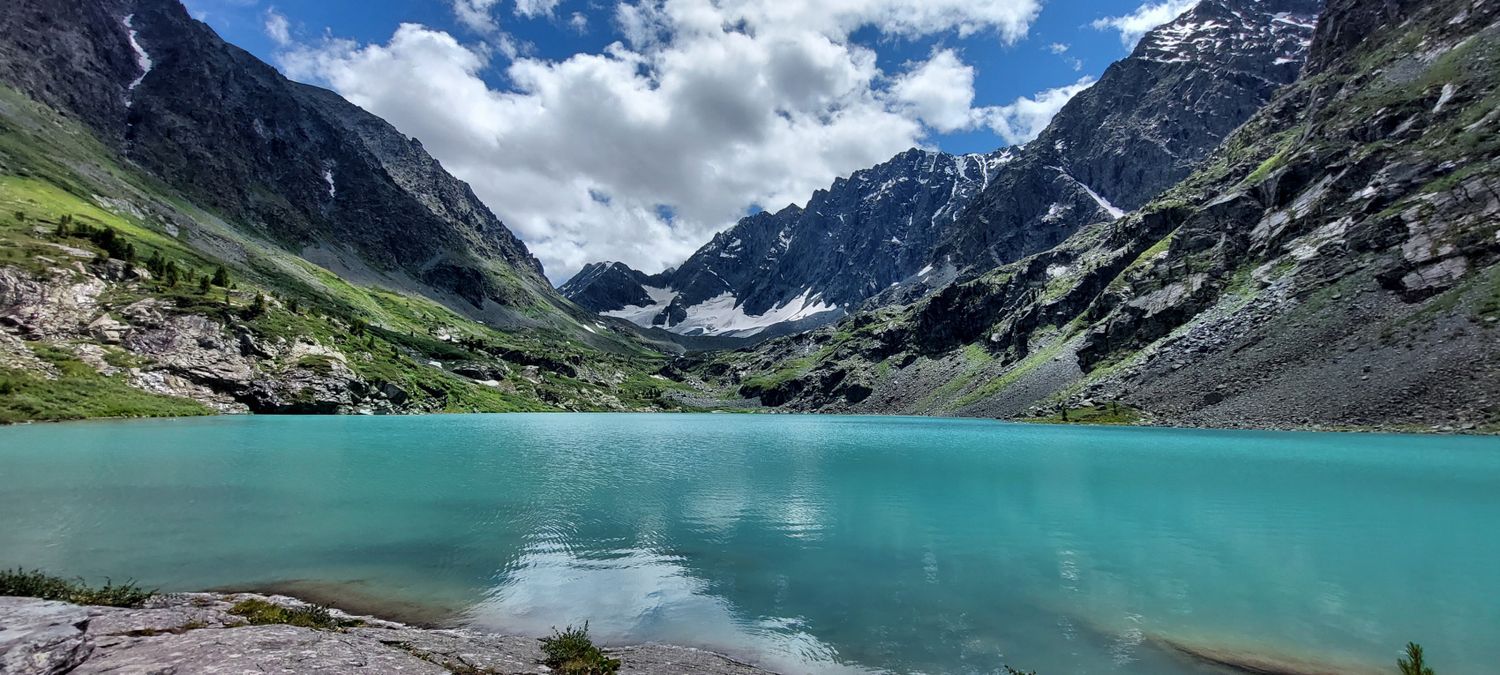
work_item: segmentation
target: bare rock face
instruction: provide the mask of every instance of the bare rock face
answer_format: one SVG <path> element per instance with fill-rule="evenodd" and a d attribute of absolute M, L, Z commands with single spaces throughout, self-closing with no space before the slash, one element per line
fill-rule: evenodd
<path fill-rule="evenodd" d="M 440 675 L 450 672 L 442 667 L 373 641 L 342 633 L 278 625 L 217 629 L 197 629 L 178 634 L 125 638 L 101 646 L 100 653 L 71 672 L 80 674 L 169 672 L 266 673 L 409 673 Z"/>
<path fill-rule="evenodd" d="M 239 353 L 237 341 L 227 334 L 222 325 L 199 315 L 179 315 L 163 318 L 159 326 L 137 332 L 126 339 L 125 344 L 132 352 L 148 357 L 156 363 L 152 368 L 219 391 L 236 391 L 247 387 L 252 379 L 254 369 L 251 361 Z"/>
<path fill-rule="evenodd" d="M 103 280 L 74 269 L 54 268 L 47 280 L 28 278 L 21 270 L 14 268 L 0 269 L 0 324 L 27 334 L 44 335 L 68 335 L 75 334 L 92 322 L 95 316 L 99 296 L 107 286 Z"/>
<path fill-rule="evenodd" d="M 6 597 L 0 597 L 0 672 L 12 675 L 51 675 L 71 672 L 90 655 L 94 647 L 89 633 L 90 614 L 87 608 L 65 603 Z"/>
<path fill-rule="evenodd" d="M 24 598 L 0 598 L 0 672 L 17 675 L 153 673 L 291 673 L 370 674 L 403 673 L 440 675 L 459 672 L 547 673 L 537 639 L 448 629 L 422 629 L 369 617 L 356 617 L 331 609 L 333 615 L 359 625 L 330 631 L 282 625 L 248 625 L 243 617 L 230 613 L 233 603 L 252 598 L 290 607 L 306 604 L 290 597 L 243 594 L 185 594 L 157 597 L 142 609 L 88 607 Z M 764 671 L 710 652 L 666 645 L 645 645 L 606 650 L 624 662 L 620 672 L 647 675 L 702 673 L 710 675 L 753 675 Z"/>

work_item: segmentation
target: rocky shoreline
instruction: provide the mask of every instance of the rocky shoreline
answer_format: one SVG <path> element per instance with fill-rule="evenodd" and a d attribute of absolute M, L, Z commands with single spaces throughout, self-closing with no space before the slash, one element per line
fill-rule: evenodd
<path fill-rule="evenodd" d="M 20 597 L 0 597 L 0 671 L 9 675 L 40 675 L 120 673 L 402 673 L 441 675 L 452 673 L 471 675 L 554 672 L 543 664 L 538 639 L 457 629 L 421 628 L 397 622 L 328 610 L 347 627 L 325 630 L 286 625 L 251 625 L 247 618 L 230 612 L 237 602 L 258 600 L 289 608 L 306 607 L 307 603 L 287 596 L 240 593 L 189 593 L 155 596 L 140 609 L 80 605 Z M 619 672 L 652 675 L 689 672 L 716 675 L 751 675 L 769 672 L 709 651 L 668 645 L 646 644 L 605 649 L 610 656 L 623 661 Z"/>

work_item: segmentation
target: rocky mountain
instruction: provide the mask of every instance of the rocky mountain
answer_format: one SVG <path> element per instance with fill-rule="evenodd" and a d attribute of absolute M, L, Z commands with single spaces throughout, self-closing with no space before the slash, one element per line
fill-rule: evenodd
<path fill-rule="evenodd" d="M 178 0 L 14 0 L 0 14 L 0 421 L 219 412 L 402 412 L 462 410 L 649 409 L 678 406 L 662 397 L 678 385 L 653 376 L 676 346 L 646 338 L 627 322 L 604 320 L 557 295 L 522 242 L 414 140 L 330 92 L 290 81 L 190 17 Z"/>
<path fill-rule="evenodd" d="M 748 217 L 718 235 L 675 270 L 648 276 L 619 263 L 591 264 L 561 288 L 563 294 L 583 306 L 610 316 L 687 335 L 764 336 L 827 323 L 892 284 L 938 279 L 926 261 L 939 236 L 989 183 L 992 175 L 1012 157 L 1008 149 L 988 155 L 959 155 L 911 149 L 878 166 L 856 172 L 813 194 L 805 208 L 793 206 Z"/>
<path fill-rule="evenodd" d="M 1068 101 L 1044 131 L 1009 163 L 939 242 L 932 257 L 967 270 L 983 271 L 1053 247 L 1085 225 L 1110 220 L 1136 209 L 1188 175 L 1224 138 L 1265 104 L 1278 89 L 1296 78 L 1305 58 L 1320 4 L 1317 0 L 1205 0 L 1174 20 L 1147 33 L 1127 58 L 1111 65 L 1094 85 Z"/>
<path fill-rule="evenodd" d="M 749 217 L 719 235 L 673 272 L 649 277 L 619 265 L 619 273 L 582 273 L 561 289 L 566 296 L 596 312 L 685 334 L 766 336 L 796 332 L 837 319 L 875 297 L 877 304 L 918 297 L 951 281 L 960 272 L 978 272 L 1051 247 L 1088 224 L 1110 220 L 1136 208 L 1187 175 L 1229 133 L 1251 116 L 1278 88 L 1295 79 L 1305 57 L 1319 5 L 1318 0 L 1206 0 L 1179 18 L 1149 33 L 1128 57 L 1111 66 L 1094 86 L 1074 97 L 1036 141 L 986 156 L 956 156 L 912 150 L 815 193 L 804 210 L 795 207 Z"/>
<path fill-rule="evenodd" d="M 692 370 L 733 393 L 794 410 L 953 414 L 1073 421 L 1147 422 L 1217 426 L 1500 430 L 1500 265 L 1500 20 L 1500 7 L 1483 0 L 1370 3 L 1333 0 L 1317 27 L 1307 70 L 1207 157 L 1189 177 L 1121 219 L 1088 225 L 1060 243 L 949 286 L 915 303 L 860 312 L 818 332 L 704 359 Z"/>
<path fill-rule="evenodd" d="M 503 325 L 531 325 L 528 309 L 537 304 L 558 304 L 534 256 L 463 183 L 449 175 L 416 141 L 329 91 L 290 81 L 248 53 L 224 42 L 174 0 L 94 0 L 62 3 L 39 0 L 15 0 L 0 19 L 0 78 L 26 95 L 81 120 L 106 147 L 192 201 L 268 241 L 351 276 L 366 277 L 420 291 L 467 314 Z"/>

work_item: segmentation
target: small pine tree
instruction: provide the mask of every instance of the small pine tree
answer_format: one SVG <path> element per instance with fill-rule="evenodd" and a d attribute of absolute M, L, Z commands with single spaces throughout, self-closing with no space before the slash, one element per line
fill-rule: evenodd
<path fill-rule="evenodd" d="M 212 282 L 213 285 L 225 288 L 230 287 L 231 282 L 227 271 L 222 265 L 217 267 L 213 275 Z"/>
<path fill-rule="evenodd" d="M 290 312 L 294 314 L 300 313 L 300 304 L 297 298 L 292 298 L 287 302 L 287 307 Z"/>
<path fill-rule="evenodd" d="M 175 261 L 168 260 L 165 264 L 162 277 L 164 283 L 169 287 L 176 288 L 180 280 L 180 271 Z"/>
<path fill-rule="evenodd" d="M 69 234 L 68 226 L 66 220 L 66 215 L 61 219 L 60 219 L 56 226 L 54 233 L 58 238 L 67 238 Z"/>
<path fill-rule="evenodd" d="M 207 295 L 210 291 L 212 286 L 211 283 L 211 279 L 207 274 L 199 276 L 199 293 L 202 295 Z"/>
<path fill-rule="evenodd" d="M 23 211 L 16 211 L 14 215 L 16 221 L 25 223 L 26 219 L 26 213 Z"/>
<path fill-rule="evenodd" d="M 1060 407 L 1061 413 L 1061 419 L 1064 423 L 1069 421 L 1069 415 L 1067 406 L 1065 404 Z"/>
<path fill-rule="evenodd" d="M 266 296 L 258 292 L 250 308 L 250 316 L 255 317 L 263 315 L 268 310 L 268 302 Z"/>
<path fill-rule="evenodd" d="M 1434 669 L 1425 666 L 1423 648 L 1415 642 L 1409 642 L 1406 647 L 1406 656 L 1398 659 L 1398 665 L 1401 675 L 1434 675 Z"/>
<path fill-rule="evenodd" d="M 152 255 L 147 259 L 146 264 L 147 270 L 154 276 L 159 278 L 163 276 L 165 268 L 165 261 L 159 251 L 153 251 Z"/>

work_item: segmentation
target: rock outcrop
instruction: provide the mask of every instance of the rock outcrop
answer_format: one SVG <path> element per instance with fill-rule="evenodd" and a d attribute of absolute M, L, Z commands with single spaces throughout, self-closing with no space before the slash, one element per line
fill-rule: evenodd
<path fill-rule="evenodd" d="M 306 604 L 290 597 L 243 594 L 183 594 L 157 597 L 140 609 L 89 607 L 23 598 L 0 597 L 0 671 L 10 675 L 40 675 L 130 673 L 393 673 L 444 675 L 451 673 L 547 673 L 537 639 L 453 629 L 427 629 L 329 610 L 350 627 L 325 630 L 283 625 L 250 625 L 245 618 L 230 612 L 236 602 L 254 599 L 290 607 Z M 751 675 L 765 671 L 706 651 L 663 645 L 638 645 L 605 650 L 622 661 L 621 674 L 662 675 L 690 672 L 712 675 Z"/>

